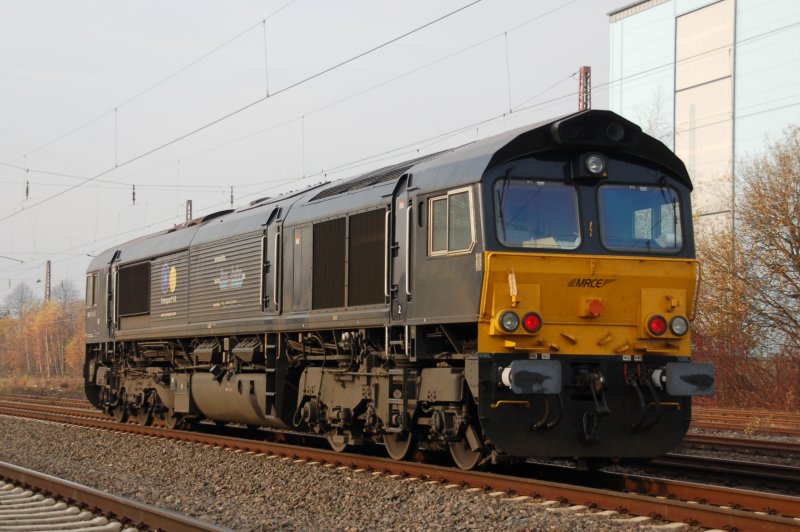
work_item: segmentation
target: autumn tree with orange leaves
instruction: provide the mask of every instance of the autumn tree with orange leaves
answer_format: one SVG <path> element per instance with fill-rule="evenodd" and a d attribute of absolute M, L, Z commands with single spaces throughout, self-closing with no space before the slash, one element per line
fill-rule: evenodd
<path fill-rule="evenodd" d="M 62 283 L 59 297 L 45 303 L 35 301 L 29 288 L 25 285 L 18 285 L 6 300 L 6 305 L 11 311 L 11 315 L 0 318 L 0 374 L 19 375 L 48 378 L 80 375 L 82 370 L 84 345 L 83 303 L 71 283 Z"/>
<path fill-rule="evenodd" d="M 737 191 L 737 207 L 734 227 L 697 234 L 697 248 L 702 274 L 696 322 L 696 354 L 698 358 L 713 361 L 717 367 L 718 387 L 716 402 L 731 405 L 800 408 L 800 126 L 788 129 L 780 140 L 771 144 L 762 156 L 742 163 L 737 178 L 742 187 Z"/>

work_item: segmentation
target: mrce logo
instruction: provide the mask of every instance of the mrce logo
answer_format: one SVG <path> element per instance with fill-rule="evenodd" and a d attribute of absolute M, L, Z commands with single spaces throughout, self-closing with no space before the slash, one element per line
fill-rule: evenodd
<path fill-rule="evenodd" d="M 573 278 L 568 282 L 567 287 L 570 288 L 600 288 L 611 283 L 616 281 L 618 279 L 610 278 Z"/>

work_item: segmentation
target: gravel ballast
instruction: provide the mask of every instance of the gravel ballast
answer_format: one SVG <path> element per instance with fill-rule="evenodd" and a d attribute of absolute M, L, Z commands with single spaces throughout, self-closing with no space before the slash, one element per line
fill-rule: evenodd
<path fill-rule="evenodd" d="M 341 470 L 172 441 L 16 418 L 0 415 L 0 460 L 70 480 L 112 493 L 167 508 L 216 524 L 243 530 L 583 530 L 637 530 L 641 527 L 590 513 L 552 512 L 542 506 L 460 489 L 445 489 L 442 485 L 407 481 L 347 470 Z"/>

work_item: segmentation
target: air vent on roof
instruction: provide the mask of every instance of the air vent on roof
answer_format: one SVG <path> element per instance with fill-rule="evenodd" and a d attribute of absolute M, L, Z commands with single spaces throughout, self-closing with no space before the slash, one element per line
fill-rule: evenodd
<path fill-rule="evenodd" d="M 442 151 L 415 159 L 379 169 L 363 175 L 343 182 L 322 191 L 309 200 L 313 201 L 330 197 L 397 179 L 412 167 L 423 162 L 436 158 L 446 152 Z"/>
<path fill-rule="evenodd" d="M 166 232 L 172 232 L 189 227 L 196 226 L 208 221 L 228 214 L 235 211 L 228 209 L 209 214 L 202 217 L 195 218 L 187 221 L 181 224 L 178 224 Z"/>
<path fill-rule="evenodd" d="M 266 197 L 259 198 L 254 200 L 249 203 L 249 206 L 253 206 L 271 199 L 272 198 L 268 196 Z"/>
<path fill-rule="evenodd" d="M 200 218 L 200 223 L 201 223 L 220 217 L 228 214 L 235 211 L 232 210 L 234 209 L 227 209 L 229 210 L 224 210 L 209 214 Z"/>

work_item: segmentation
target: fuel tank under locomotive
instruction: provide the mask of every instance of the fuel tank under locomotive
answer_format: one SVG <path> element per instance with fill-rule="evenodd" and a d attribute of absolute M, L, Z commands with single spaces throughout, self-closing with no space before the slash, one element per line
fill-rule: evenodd
<path fill-rule="evenodd" d="M 274 407 L 269 403 L 266 391 L 266 374 L 245 373 L 234 375 L 219 374 L 205 372 L 190 374 L 172 374 L 171 385 L 175 399 L 175 411 L 204 416 L 210 420 L 284 429 L 289 427 L 275 413 Z"/>

